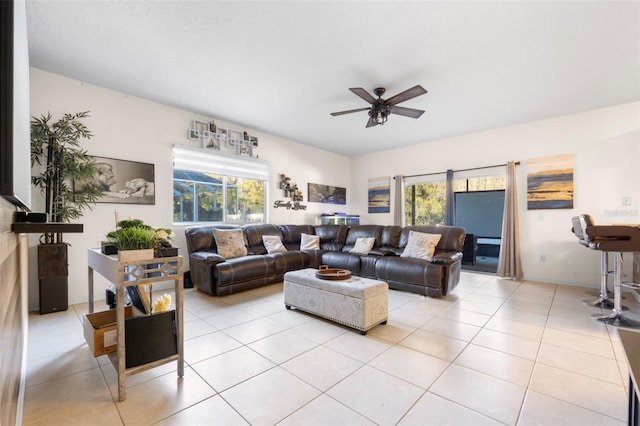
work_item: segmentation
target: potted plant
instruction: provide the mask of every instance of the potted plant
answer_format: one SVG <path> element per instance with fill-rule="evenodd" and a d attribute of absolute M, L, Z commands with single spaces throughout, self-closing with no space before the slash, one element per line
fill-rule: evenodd
<path fill-rule="evenodd" d="M 144 224 L 142 220 L 131 218 L 117 222 L 116 230 L 112 231 L 107 234 L 107 242 L 117 248 L 118 254 L 120 260 L 127 260 L 152 259 L 154 256 L 154 230 L 149 226 Z"/>
<path fill-rule="evenodd" d="M 106 243 L 115 247 L 118 251 L 119 256 L 121 260 L 129 260 L 148 259 L 156 257 L 164 257 L 177 256 L 178 248 L 172 245 L 173 232 L 167 228 L 153 228 L 139 219 L 130 218 L 116 223 L 116 230 L 108 233 Z M 144 253 L 133 253 L 133 251 L 140 251 L 144 249 Z"/>
<path fill-rule="evenodd" d="M 174 247 L 172 240 L 174 234 L 172 230 L 167 228 L 155 228 L 154 231 L 154 245 L 155 257 L 172 257 L 178 255 L 178 247 Z"/>
<path fill-rule="evenodd" d="M 91 209 L 96 202 L 105 192 L 92 183 L 98 175 L 98 169 L 95 161 L 81 145 L 83 139 L 88 140 L 93 136 L 81 119 L 89 117 L 88 111 L 73 114 L 65 114 L 57 122 L 51 122 L 52 118 L 50 113 L 39 118 L 32 117 L 31 124 L 31 163 L 32 167 L 36 165 L 43 166 L 39 174 L 32 176 L 32 184 L 40 188 L 45 197 L 45 212 L 50 222 L 68 222 L 73 219 L 79 219 L 86 208 Z M 47 235 L 47 243 L 62 242 L 61 236 Z"/>
<path fill-rule="evenodd" d="M 80 218 L 86 208 L 91 209 L 93 205 L 104 192 L 92 183 L 99 173 L 94 160 L 81 145 L 83 140 L 89 140 L 93 135 L 81 120 L 88 117 L 88 111 L 74 114 L 65 114 L 58 120 L 53 122 L 51 113 L 38 117 L 31 117 L 31 167 L 39 166 L 39 174 L 32 175 L 32 184 L 40 189 L 45 199 L 46 221 L 51 222 L 66 222 Z M 40 312 L 44 313 L 67 309 L 68 268 L 67 261 L 67 245 L 63 242 L 63 232 L 49 233 L 42 234 L 38 248 L 38 265 L 40 285 Z M 56 306 L 49 306 L 44 295 L 55 291 Z"/>

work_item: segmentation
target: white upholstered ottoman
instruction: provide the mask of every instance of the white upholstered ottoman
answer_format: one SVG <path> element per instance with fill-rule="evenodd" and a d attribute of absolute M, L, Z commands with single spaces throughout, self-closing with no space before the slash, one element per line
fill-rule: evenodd
<path fill-rule="evenodd" d="M 287 272 L 284 276 L 284 302 L 287 309 L 293 307 L 331 320 L 359 330 L 363 335 L 370 329 L 379 324 L 386 324 L 388 317 L 388 286 L 386 282 L 353 276 L 345 280 L 325 280 L 316 277 L 317 269 L 309 269 Z"/>

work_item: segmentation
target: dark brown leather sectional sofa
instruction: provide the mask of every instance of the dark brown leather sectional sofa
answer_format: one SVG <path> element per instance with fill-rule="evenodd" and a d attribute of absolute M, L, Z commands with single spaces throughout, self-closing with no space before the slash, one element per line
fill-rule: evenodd
<path fill-rule="evenodd" d="M 405 227 L 376 225 L 289 225 L 256 224 L 242 226 L 224 225 L 189 226 L 185 231 L 188 249 L 191 279 L 200 291 L 213 295 L 222 296 L 282 281 L 286 272 L 310 267 L 316 269 L 319 265 L 347 269 L 354 275 L 386 281 L 390 288 L 438 297 L 446 295 L 459 283 L 462 254 L 465 232 L 463 228 L 446 226 L 409 226 Z M 248 255 L 236 258 L 226 259 L 218 255 L 213 228 L 222 229 L 243 229 Z M 431 261 L 400 256 L 405 248 L 410 230 L 442 235 Z M 279 235 L 287 251 L 268 254 L 261 238 L 265 235 Z M 300 250 L 301 233 L 320 236 L 320 250 Z M 374 247 L 366 254 L 349 253 L 358 238 L 375 238 Z"/>

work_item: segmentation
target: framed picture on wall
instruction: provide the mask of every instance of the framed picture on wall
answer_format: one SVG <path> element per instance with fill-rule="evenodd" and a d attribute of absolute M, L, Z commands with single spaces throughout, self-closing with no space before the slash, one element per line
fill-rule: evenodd
<path fill-rule="evenodd" d="M 368 213 L 390 213 L 390 178 L 388 177 L 369 178 L 368 183 Z"/>
<path fill-rule="evenodd" d="M 103 157 L 94 156 L 98 170 L 98 175 L 91 184 L 96 186 L 105 191 L 104 195 L 96 201 L 99 203 L 147 204 L 155 205 L 155 189 L 154 164 L 137 162 Z"/>
<path fill-rule="evenodd" d="M 308 196 L 309 202 L 315 202 L 333 204 L 346 204 L 346 188 L 337 187 L 326 185 L 312 183 L 308 183 Z"/>
<path fill-rule="evenodd" d="M 573 184 L 574 162 L 574 158 L 573 154 L 567 154 L 549 157 L 532 159 L 527 161 L 527 210 L 546 209 L 573 209 L 574 186 Z"/>

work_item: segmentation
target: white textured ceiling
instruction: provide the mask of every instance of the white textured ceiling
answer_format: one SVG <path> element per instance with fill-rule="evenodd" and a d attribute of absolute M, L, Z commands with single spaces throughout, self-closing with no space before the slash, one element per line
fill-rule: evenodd
<path fill-rule="evenodd" d="M 30 60 L 33 67 L 192 111 L 349 156 L 640 100 L 640 1 L 622 2 L 544 1 L 523 2 L 291 1 L 27 1 Z M 385 99 L 418 83 L 429 92 L 400 105 L 427 110 L 418 120 L 392 115 L 386 125 L 366 129 L 366 111 L 332 118 L 328 113 L 368 106 L 347 88 L 360 86 L 372 93 L 375 87 L 387 87 Z"/>

